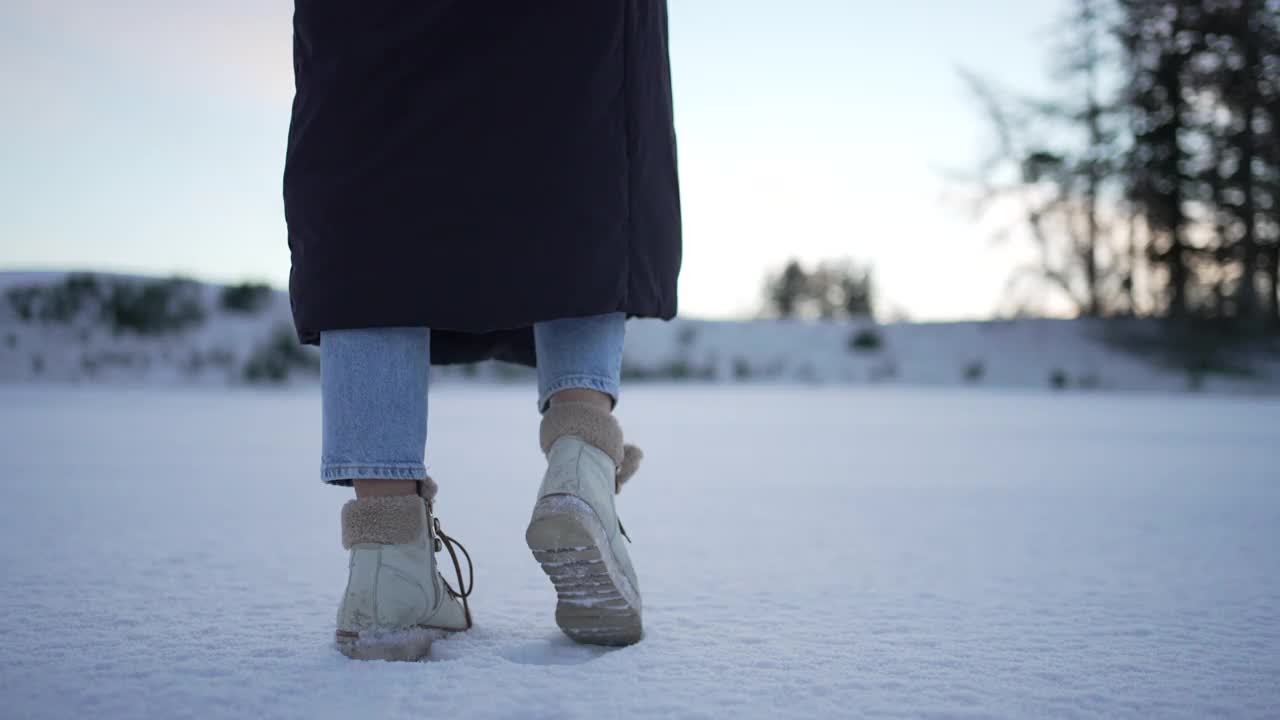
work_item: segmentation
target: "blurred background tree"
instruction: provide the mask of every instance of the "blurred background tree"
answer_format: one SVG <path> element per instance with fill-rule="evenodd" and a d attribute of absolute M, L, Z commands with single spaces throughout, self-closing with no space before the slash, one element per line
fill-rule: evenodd
<path fill-rule="evenodd" d="M 962 73 L 994 130 L 996 148 L 980 167 L 979 209 L 1014 208 L 1035 247 L 1036 262 L 1019 269 L 1010 280 L 1009 293 L 1022 310 L 1040 311 L 1048 295 L 1055 295 L 1067 302 L 1076 314 L 1093 316 L 1135 312 L 1133 236 L 1122 214 L 1123 194 L 1124 123 L 1118 79 L 1108 69 L 1118 54 L 1107 36 L 1114 17 L 1102 0 L 1078 0 L 1060 29 L 1052 67 L 1057 94 L 1049 97 L 1017 97 L 996 90 L 986 81 L 970 73 Z"/>
<path fill-rule="evenodd" d="M 874 284 L 872 268 L 847 259 L 821 261 L 808 271 L 799 260 L 791 259 L 784 267 L 767 278 L 765 288 L 766 314 L 786 318 L 796 317 L 829 320 L 852 318 L 870 318 L 874 316 Z"/>
<path fill-rule="evenodd" d="M 992 83 L 971 73 L 961 72 L 992 126 L 996 150 L 981 163 L 977 176 L 980 210 L 989 214 L 1016 208 L 1017 224 L 1036 251 L 1036 261 L 1010 278 L 1010 301 L 1033 311 L 1050 296 L 1064 298 L 1079 315 L 1149 315 L 1178 319 L 1210 319 L 1247 332 L 1280 327 L 1280 0 L 1073 0 L 1051 55 L 1055 93 L 1047 97 L 1026 97 L 996 89 Z"/>

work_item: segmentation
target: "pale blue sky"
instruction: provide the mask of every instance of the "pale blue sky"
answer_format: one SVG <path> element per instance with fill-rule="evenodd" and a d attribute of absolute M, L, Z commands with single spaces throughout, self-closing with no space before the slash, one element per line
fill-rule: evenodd
<path fill-rule="evenodd" d="M 942 169 L 971 167 L 983 151 L 984 129 L 954 69 L 961 64 L 1012 85 L 1034 90 L 1042 82 L 1047 29 L 1064 9 L 1058 0 L 791 0 L 671 0 L 671 41 L 685 224 L 685 263 L 681 284 L 682 313 L 698 316 L 745 315 L 758 310 L 762 275 L 792 255 L 815 258 L 849 255 L 876 263 L 884 308 L 901 308 L 917 319 L 980 317 L 994 310 L 1012 259 L 988 243 L 989 230 L 975 224 L 962 204 L 948 199 Z M 164 1 L 0 0 L 0 269 L 78 268 L 186 274 L 218 280 L 263 279 L 284 286 L 289 262 L 281 207 L 280 177 L 292 90 L 290 3 L 277 0 Z"/>

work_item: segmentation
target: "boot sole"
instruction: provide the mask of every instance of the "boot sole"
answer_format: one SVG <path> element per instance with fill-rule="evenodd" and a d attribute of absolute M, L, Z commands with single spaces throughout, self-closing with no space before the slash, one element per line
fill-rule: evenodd
<path fill-rule="evenodd" d="M 555 617 L 558 625 L 567 636 L 579 643 L 612 646 L 631 645 L 642 638 L 641 607 L 639 594 L 621 570 L 602 522 L 588 503 L 571 495 L 551 495 L 538 500 L 526 536 L 527 544 L 556 588 L 558 599 Z"/>
<path fill-rule="evenodd" d="M 378 634 L 364 633 L 342 630 L 337 630 L 335 634 L 335 647 L 346 657 L 358 660 L 408 661 L 419 661 L 430 653 L 432 642 L 443 634 L 442 631 L 423 627 L 417 627 L 404 630 Z"/>

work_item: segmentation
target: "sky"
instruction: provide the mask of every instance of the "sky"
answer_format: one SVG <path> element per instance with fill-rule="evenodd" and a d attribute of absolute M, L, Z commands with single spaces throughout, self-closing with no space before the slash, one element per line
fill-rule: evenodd
<path fill-rule="evenodd" d="M 697 317 L 744 317 L 760 312 L 763 277 L 789 259 L 853 258 L 876 268 L 880 316 L 932 320 L 988 317 L 999 308 L 1005 282 L 1020 253 L 991 243 L 992 223 L 977 221 L 953 173 L 975 168 L 991 140 L 956 69 L 963 66 L 1014 88 L 1043 90 L 1050 26 L 1065 12 L 1064 0 L 791 0 L 670 0 L 670 36 L 685 235 L 680 292 L 681 314 Z M 0 0 L 0 269 L 82 269 L 186 275 L 218 281 L 261 280 L 285 286 L 289 263 L 281 196 L 281 174 L 292 93 L 291 3 L 274 0 L 120 0 Z"/>

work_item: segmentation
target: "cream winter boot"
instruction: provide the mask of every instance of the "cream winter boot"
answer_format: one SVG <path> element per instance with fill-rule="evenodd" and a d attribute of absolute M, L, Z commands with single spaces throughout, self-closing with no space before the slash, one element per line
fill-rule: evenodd
<path fill-rule="evenodd" d="M 355 659 L 417 660 L 428 654 L 432 640 L 448 632 L 467 630 L 472 624 L 467 599 L 471 591 L 471 581 L 464 586 L 455 546 L 468 558 L 469 574 L 473 577 L 468 553 L 440 530 L 439 520 L 433 520 L 432 507 L 436 485 L 429 479 L 420 484 L 421 496 L 374 497 L 352 500 L 342 507 L 342 538 L 344 547 L 350 550 L 349 580 L 337 616 L 336 645 L 341 653 Z M 438 573 L 434 553 L 447 548 L 457 572 L 457 591 Z"/>
<path fill-rule="evenodd" d="M 642 636 L 640 588 L 625 545 L 629 541 L 616 515 L 614 496 L 635 471 L 642 456 L 638 448 L 624 444 L 620 425 L 610 413 L 587 403 L 563 403 L 551 406 L 541 422 L 541 444 L 549 463 L 526 535 L 528 545 L 556 587 L 559 599 L 555 617 L 560 628 L 574 641 L 604 645 L 624 645 L 638 642 Z"/>

